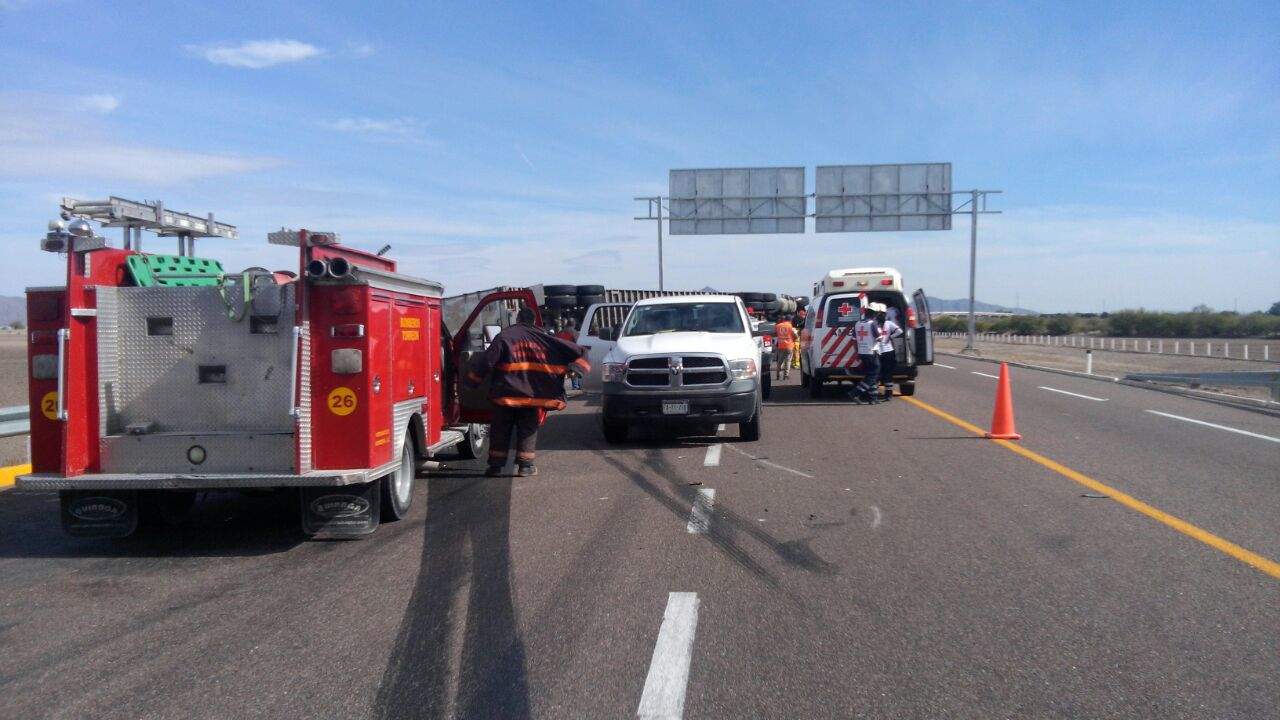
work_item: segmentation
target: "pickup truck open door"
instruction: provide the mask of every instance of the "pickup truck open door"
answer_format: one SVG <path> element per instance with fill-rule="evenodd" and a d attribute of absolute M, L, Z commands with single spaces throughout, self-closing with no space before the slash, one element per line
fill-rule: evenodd
<path fill-rule="evenodd" d="M 631 308 L 632 303 L 600 303 L 589 306 L 584 316 L 576 343 L 588 349 L 587 359 L 591 366 L 589 373 L 582 379 L 582 389 L 597 392 L 602 389 L 601 368 L 605 356 L 615 345 L 614 341 L 605 340 L 599 337 L 600 330 L 607 327 L 620 326 Z"/>
<path fill-rule="evenodd" d="M 914 353 L 917 365 L 932 365 L 934 361 L 934 352 L 931 317 L 926 294 L 923 289 L 919 289 L 914 292 L 912 297 L 916 318 L 916 327 L 914 331 Z"/>

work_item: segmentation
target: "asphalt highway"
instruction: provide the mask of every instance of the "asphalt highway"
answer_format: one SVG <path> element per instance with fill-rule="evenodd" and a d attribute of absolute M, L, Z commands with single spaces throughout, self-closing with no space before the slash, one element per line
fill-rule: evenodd
<path fill-rule="evenodd" d="M 992 364 L 946 357 L 924 371 L 916 398 L 856 407 L 841 392 L 811 401 L 793 381 L 776 388 L 758 443 L 738 443 L 733 426 L 703 438 L 644 437 L 618 447 L 603 443 L 592 398 L 580 398 L 546 424 L 537 478 L 482 478 L 478 463 L 457 462 L 420 480 L 411 516 L 363 541 L 319 542 L 301 539 L 289 497 L 210 496 L 187 525 L 121 541 L 75 540 L 60 534 L 55 497 L 0 492 L 0 716 L 19 718 L 421 717 L 426 718 L 891 718 L 1274 718 L 1280 687 L 1280 418 L 1144 390 L 1015 367 L 1012 378 L 1020 444 L 979 439 L 968 426 L 987 426 L 996 385 Z"/>

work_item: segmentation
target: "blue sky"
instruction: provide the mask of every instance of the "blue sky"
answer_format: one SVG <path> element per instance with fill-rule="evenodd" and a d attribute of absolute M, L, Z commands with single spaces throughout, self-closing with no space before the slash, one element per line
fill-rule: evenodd
<path fill-rule="evenodd" d="M 199 249 L 233 268 L 291 262 L 264 234 L 282 226 L 334 230 L 358 248 L 391 243 L 404 271 L 442 281 L 450 291 L 535 282 L 598 282 L 618 287 L 656 287 L 655 229 L 632 196 L 664 192 L 668 168 L 803 165 L 821 164 L 941 161 L 954 162 L 954 187 L 1002 188 L 998 215 L 980 220 L 979 298 L 1043 310 L 1186 309 L 1198 303 L 1253 311 L 1280 299 L 1280 4 L 1129 3 L 901 4 L 594 3 L 212 4 L 0 0 L 0 252 L 23 269 L 0 276 L 0 294 L 17 295 L 25 285 L 57 283 L 58 259 L 38 252 L 38 241 L 61 196 L 159 198 L 172 208 L 214 213 L 242 229 L 239 243 L 205 241 Z M 673 238 L 667 242 L 667 286 L 801 291 L 830 267 L 889 263 L 937 297 L 967 294 L 968 220 L 959 217 L 952 232 Z"/>

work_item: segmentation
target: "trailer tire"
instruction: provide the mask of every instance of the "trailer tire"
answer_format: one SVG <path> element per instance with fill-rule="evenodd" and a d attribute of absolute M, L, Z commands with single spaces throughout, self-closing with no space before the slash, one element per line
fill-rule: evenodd
<path fill-rule="evenodd" d="M 763 293 L 759 293 L 761 301 L 766 302 L 772 302 L 778 300 L 777 293 L 765 292 Z"/>
<path fill-rule="evenodd" d="M 592 296 L 603 295 L 605 292 L 605 287 L 601 285 L 578 285 L 576 287 L 575 294 L 582 296 Z"/>
<path fill-rule="evenodd" d="M 416 476 L 416 456 L 412 440 L 406 437 L 402 451 L 400 467 L 380 479 L 382 496 L 380 522 L 396 521 L 406 517 L 412 505 L 414 487 Z"/>
<path fill-rule="evenodd" d="M 762 293 L 756 292 L 743 292 L 738 295 L 746 302 L 760 302 L 764 300 Z"/>
<path fill-rule="evenodd" d="M 577 296 L 579 305 L 584 308 L 590 307 L 591 305 L 603 303 L 605 302 L 605 296 L 601 294 L 593 294 L 591 295 L 581 295 Z"/>
<path fill-rule="evenodd" d="M 811 300 L 808 297 L 802 296 L 795 298 L 795 302 L 798 308 L 802 308 L 807 306 Z"/>
<path fill-rule="evenodd" d="M 561 309 L 573 308 L 578 306 L 578 297 L 575 295 L 559 295 L 555 296 L 550 296 L 546 297 L 545 304 L 548 308 Z"/>
<path fill-rule="evenodd" d="M 488 432 L 488 426 L 482 423 L 471 423 L 468 428 L 464 440 L 456 446 L 460 458 L 473 460 L 487 457 L 489 441 Z"/>
<path fill-rule="evenodd" d="M 754 310 L 761 311 L 765 309 L 765 303 L 761 301 L 756 301 L 748 301 L 746 304 L 748 308 Z"/>
<path fill-rule="evenodd" d="M 573 285 L 544 285 L 543 290 L 545 296 L 551 296 L 574 295 L 578 294 L 577 286 Z"/>

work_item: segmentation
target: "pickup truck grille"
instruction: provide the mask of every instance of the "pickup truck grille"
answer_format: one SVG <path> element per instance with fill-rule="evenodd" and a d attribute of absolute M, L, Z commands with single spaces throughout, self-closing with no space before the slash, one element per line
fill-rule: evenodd
<path fill-rule="evenodd" d="M 726 363 L 720 357 L 712 355 L 674 355 L 636 358 L 629 361 L 626 382 L 629 386 L 647 388 L 700 387 L 724 385 L 729 379 Z"/>

